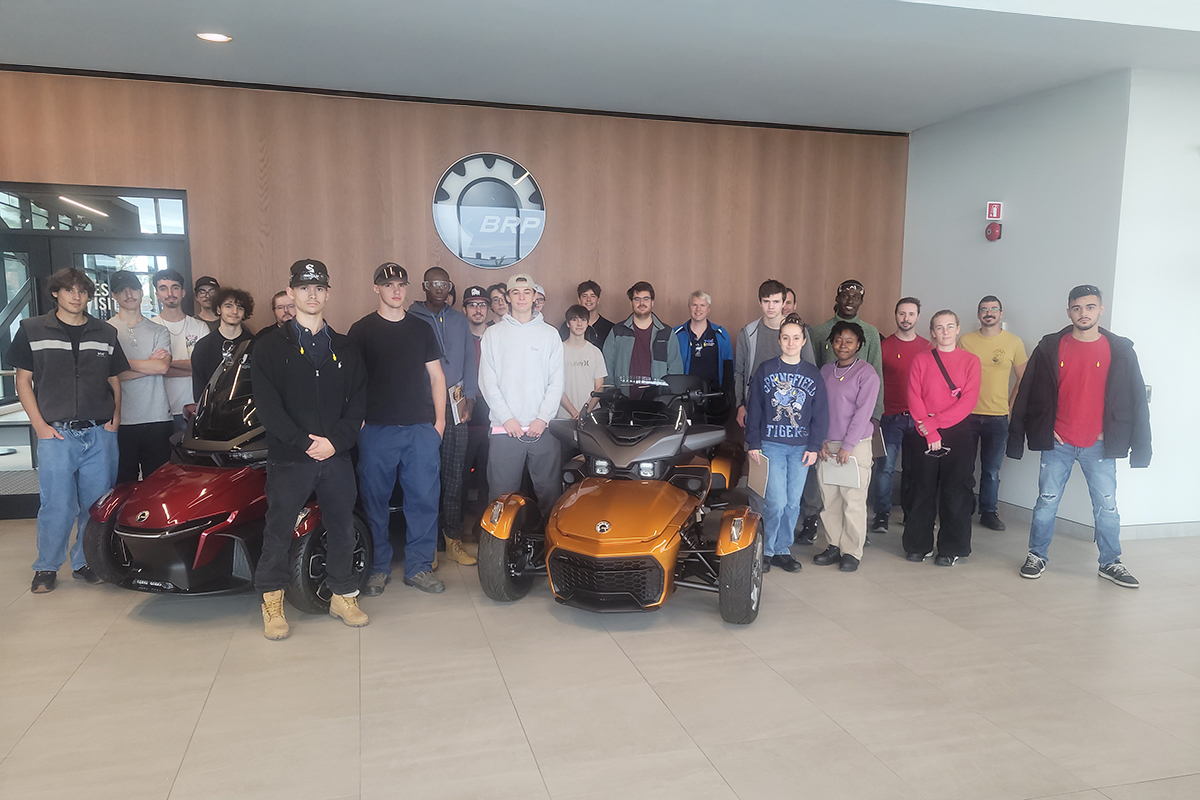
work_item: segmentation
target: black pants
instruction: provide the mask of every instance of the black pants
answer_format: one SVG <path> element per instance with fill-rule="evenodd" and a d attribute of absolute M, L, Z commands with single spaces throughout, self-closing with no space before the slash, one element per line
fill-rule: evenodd
<path fill-rule="evenodd" d="M 971 551 L 971 522 L 975 504 L 974 489 L 974 458 L 968 421 L 964 421 L 942 432 L 942 446 L 951 449 L 948 455 L 938 458 L 926 454 L 927 442 L 914 428 L 905 434 L 903 442 L 904 472 L 912 471 L 912 507 L 905 520 L 903 547 L 906 552 L 926 554 L 934 550 L 934 522 L 940 518 L 937 548 L 938 555 L 967 557 Z"/>
<path fill-rule="evenodd" d="M 353 510 L 357 492 L 354 469 L 349 455 L 336 455 L 322 462 L 311 461 L 297 462 L 268 461 L 267 470 L 267 510 L 262 551 L 255 573 L 255 590 L 264 593 L 286 588 L 291 579 L 290 549 L 298 515 L 315 491 L 327 537 L 326 567 L 328 587 L 336 594 L 348 594 L 358 589 L 358 582 L 353 573 L 353 553 L 355 545 Z"/>
<path fill-rule="evenodd" d="M 463 484 L 462 493 L 464 510 L 470 510 L 473 516 L 477 513 L 481 513 L 491 498 L 488 491 L 487 468 L 490 427 L 469 427 L 465 458 L 463 469 Z M 469 501 L 470 493 L 473 488 L 476 492 L 476 499 L 473 505 Z"/>
<path fill-rule="evenodd" d="M 119 454 L 117 484 L 137 481 L 140 475 L 144 478 L 170 460 L 171 453 L 170 438 L 174 431 L 174 421 L 162 421 L 149 423 L 120 425 L 118 429 L 118 444 Z"/>

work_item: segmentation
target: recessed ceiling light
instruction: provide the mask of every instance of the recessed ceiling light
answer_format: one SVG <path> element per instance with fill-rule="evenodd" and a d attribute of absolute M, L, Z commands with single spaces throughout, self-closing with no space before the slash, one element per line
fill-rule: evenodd
<path fill-rule="evenodd" d="M 217 43 L 223 43 L 231 41 L 233 37 L 218 33 L 198 33 L 197 37 L 205 41 Z"/>

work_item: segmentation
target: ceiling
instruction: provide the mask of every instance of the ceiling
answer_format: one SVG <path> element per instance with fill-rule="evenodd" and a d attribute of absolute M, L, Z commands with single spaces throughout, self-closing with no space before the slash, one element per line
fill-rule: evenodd
<path fill-rule="evenodd" d="M 1200 73 L 1200 34 L 1194 30 L 1195 2 L 1158 0 L 1146 0 L 1153 14 L 1072 14 L 1070 9 L 1089 7 L 1080 0 L 1056 0 L 1041 4 L 1041 13 L 1000 13 L 1039 7 L 1028 0 L 979 2 L 939 0 L 441 0 L 208 0 L 184 3 L 135 0 L 0 0 L 0 63 L 410 96 L 764 123 L 907 132 L 975 108 L 1123 68 L 1138 67 Z M 226 45 L 201 42 L 195 34 L 214 30 L 234 37 Z"/>

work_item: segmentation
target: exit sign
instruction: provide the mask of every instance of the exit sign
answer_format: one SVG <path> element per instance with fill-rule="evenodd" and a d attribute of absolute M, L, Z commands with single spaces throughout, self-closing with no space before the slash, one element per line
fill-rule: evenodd
<path fill-rule="evenodd" d="M 1002 219 L 1002 202 L 987 202 L 986 219 L 990 221 L 998 221 Z"/>

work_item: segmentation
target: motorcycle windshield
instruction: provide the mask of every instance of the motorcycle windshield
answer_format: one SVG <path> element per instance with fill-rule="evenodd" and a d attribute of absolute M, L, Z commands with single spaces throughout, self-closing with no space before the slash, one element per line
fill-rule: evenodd
<path fill-rule="evenodd" d="M 191 438 L 208 442 L 231 443 L 243 447 L 248 443 L 263 436 L 253 400 L 251 380 L 251 354 L 254 340 L 242 343 L 224 359 L 198 400 L 196 412 L 191 429 Z M 245 438 L 249 434 L 257 431 L 257 435 Z"/>

